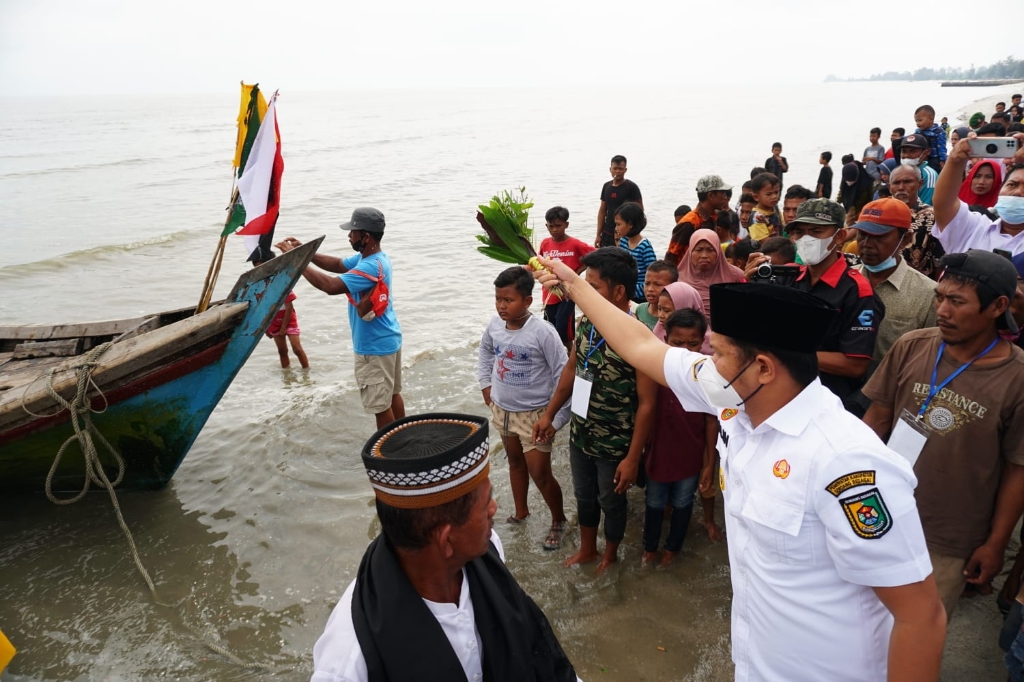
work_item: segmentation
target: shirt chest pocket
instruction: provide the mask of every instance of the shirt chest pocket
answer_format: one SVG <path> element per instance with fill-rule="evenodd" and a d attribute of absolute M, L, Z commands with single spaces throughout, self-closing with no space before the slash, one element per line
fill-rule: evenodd
<path fill-rule="evenodd" d="M 814 515 L 805 515 L 804 508 L 798 501 L 768 494 L 763 492 L 753 491 L 747 496 L 740 514 L 747 521 L 751 540 L 755 551 L 767 561 L 788 564 L 814 565 L 820 562 L 827 554 L 825 543 L 824 528 Z"/>

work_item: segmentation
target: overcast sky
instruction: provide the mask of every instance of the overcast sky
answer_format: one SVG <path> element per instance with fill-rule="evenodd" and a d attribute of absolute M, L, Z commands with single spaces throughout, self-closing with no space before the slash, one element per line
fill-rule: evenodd
<path fill-rule="evenodd" d="M 776 83 L 819 82 L 828 74 L 854 78 L 882 71 L 992 63 L 1012 52 L 1006 40 L 985 40 L 965 30 L 966 5 L 963 0 L 865 2 L 829 0 L 511 0 L 341 0 L 318 2 L 307 0 L 0 0 L 0 94 L 17 95 L 222 92 L 242 79 L 294 90 L 424 86 L 521 86 L 716 83 L 747 87 L 755 97 L 760 86 Z M 955 44 L 942 37 L 961 36 Z"/>

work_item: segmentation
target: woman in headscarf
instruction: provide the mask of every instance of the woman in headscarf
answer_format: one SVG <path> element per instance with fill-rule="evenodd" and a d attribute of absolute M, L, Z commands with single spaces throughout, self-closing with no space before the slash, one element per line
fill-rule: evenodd
<path fill-rule="evenodd" d="M 699 294 L 704 306 L 704 311 L 710 322 L 711 312 L 709 287 L 713 284 L 745 281 L 743 271 L 727 262 L 722 251 L 720 239 L 714 231 L 709 229 L 701 229 L 694 232 L 690 239 L 689 248 L 679 269 L 679 281 L 691 285 Z"/>
<path fill-rule="evenodd" d="M 966 138 L 970 132 L 970 128 L 967 126 L 959 126 L 961 127 L 954 128 L 950 136 L 951 147 L 956 145 L 960 139 Z"/>
<path fill-rule="evenodd" d="M 864 205 L 870 202 L 873 194 L 873 180 L 860 161 L 853 161 L 844 165 L 842 169 L 841 200 L 842 205 L 847 211 L 854 210 L 859 214 Z"/>
<path fill-rule="evenodd" d="M 689 308 L 695 309 L 707 318 L 702 298 L 696 289 L 687 283 L 680 280 L 665 287 L 659 297 L 658 308 L 658 316 L 659 320 L 652 331 L 659 340 L 665 340 L 664 320 L 674 311 Z M 710 329 L 707 330 L 702 348 L 702 352 L 706 354 L 712 354 L 710 343 Z"/>
<path fill-rule="evenodd" d="M 989 159 L 981 159 L 973 166 L 962 183 L 959 192 L 958 197 L 967 204 L 991 208 L 995 205 L 1002 185 L 1002 164 Z"/>

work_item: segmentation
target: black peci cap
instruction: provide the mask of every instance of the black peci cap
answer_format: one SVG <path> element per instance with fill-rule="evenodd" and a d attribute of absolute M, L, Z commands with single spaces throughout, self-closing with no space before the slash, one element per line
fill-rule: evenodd
<path fill-rule="evenodd" d="M 712 285 L 710 289 L 711 315 L 711 327 L 716 333 L 760 347 L 806 353 L 817 352 L 839 310 L 811 294 L 784 286 L 764 283 L 725 283 Z"/>

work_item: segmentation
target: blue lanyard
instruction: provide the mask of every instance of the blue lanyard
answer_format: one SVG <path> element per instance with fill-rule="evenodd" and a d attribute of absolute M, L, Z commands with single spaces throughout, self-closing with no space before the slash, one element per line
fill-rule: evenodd
<path fill-rule="evenodd" d="M 946 346 L 945 342 L 941 343 L 933 369 L 929 392 L 918 413 L 918 419 L 922 418 L 931 402 L 936 395 L 955 378 L 968 368 L 971 364 L 986 355 L 996 346 L 1000 339 L 997 337 L 991 344 L 974 358 L 964 364 L 955 371 L 940 384 L 936 385 L 938 367 Z"/>
<path fill-rule="evenodd" d="M 585 357 L 584 370 L 588 370 L 589 366 L 589 360 L 591 356 L 605 341 L 603 336 L 595 347 L 593 343 L 593 338 L 595 327 L 592 325 L 589 336 L 588 345 L 589 349 Z"/>

